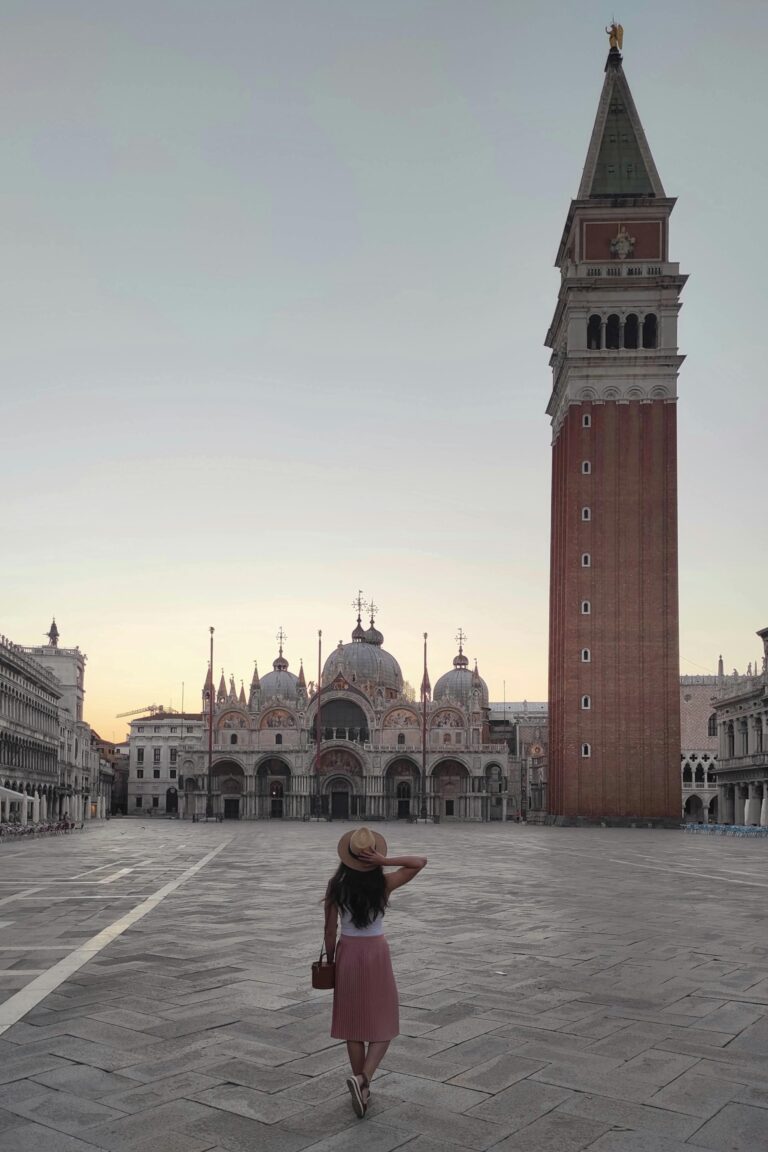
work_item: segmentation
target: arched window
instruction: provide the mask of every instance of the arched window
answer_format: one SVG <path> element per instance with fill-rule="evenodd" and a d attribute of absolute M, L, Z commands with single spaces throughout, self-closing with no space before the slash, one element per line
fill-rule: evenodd
<path fill-rule="evenodd" d="M 684 784 L 692 784 L 692 774 L 690 765 L 686 763 L 684 767 L 682 776 L 682 780 Z"/>
<path fill-rule="evenodd" d="M 587 568 L 591 566 L 591 557 L 589 553 L 583 553 L 581 559 L 581 566 Z"/>
<path fill-rule="evenodd" d="M 587 475 L 591 473 L 591 461 L 583 461 L 581 467 L 582 474 Z"/>
<path fill-rule="evenodd" d="M 734 757 L 735 748 L 734 731 L 733 723 L 732 721 L 728 723 L 726 733 L 726 755 L 729 759 Z"/>
<path fill-rule="evenodd" d="M 278 745 L 282 745 L 283 741 L 283 737 L 281 733 L 277 733 L 275 736 L 275 744 Z"/>
<path fill-rule="evenodd" d="M 582 710 L 591 710 L 591 698 L 588 694 L 581 697 L 581 706 Z"/>
<path fill-rule="evenodd" d="M 581 746 L 581 754 L 582 758 L 589 758 L 591 755 L 591 745 L 588 743 L 583 743 Z"/>
<path fill-rule="evenodd" d="M 697 784 L 704 784 L 704 771 L 703 767 L 700 763 L 695 769 L 694 779 Z"/>
<path fill-rule="evenodd" d="M 591 414 L 584 414 L 582 417 L 582 428 L 591 428 Z"/>
<path fill-rule="evenodd" d="M 746 756 L 749 750 L 748 727 L 747 719 L 742 719 L 739 721 L 740 739 L 740 755 Z"/>
<path fill-rule="evenodd" d="M 581 519 L 586 522 L 591 520 L 591 509 L 586 506 L 582 508 Z"/>
<path fill-rule="evenodd" d="M 231 745 L 235 745 L 238 743 L 238 739 L 237 734 L 231 734 L 230 737 L 230 743 Z"/>
<path fill-rule="evenodd" d="M 584 648 L 581 652 L 581 661 L 585 663 L 591 662 L 591 654 L 589 648 Z"/>
<path fill-rule="evenodd" d="M 397 739 L 397 744 L 400 745 L 405 745 L 405 736 L 403 733 L 399 733 Z"/>
<path fill-rule="evenodd" d="M 643 330 L 642 334 L 643 348 L 648 349 L 656 348 L 658 339 L 658 324 L 656 314 L 650 313 L 645 316 L 643 323 Z"/>
<path fill-rule="evenodd" d="M 588 600 L 583 600 L 581 606 L 581 614 L 587 615 L 591 614 L 591 602 Z"/>
<path fill-rule="evenodd" d="M 616 314 L 610 314 L 607 320 L 606 329 L 606 349 L 617 350 L 620 346 L 620 317 Z"/>
<path fill-rule="evenodd" d="M 717 718 L 715 713 L 710 715 L 708 722 L 708 736 L 713 737 L 717 735 Z"/>
<path fill-rule="evenodd" d="M 587 331 L 587 346 L 588 350 L 599 350 L 601 347 L 601 329 L 602 323 L 601 318 L 598 314 L 594 314 L 589 317 Z"/>
<path fill-rule="evenodd" d="M 631 313 L 625 318 L 624 331 L 624 347 L 628 349 L 637 349 L 639 345 L 639 322 L 637 314 Z"/>

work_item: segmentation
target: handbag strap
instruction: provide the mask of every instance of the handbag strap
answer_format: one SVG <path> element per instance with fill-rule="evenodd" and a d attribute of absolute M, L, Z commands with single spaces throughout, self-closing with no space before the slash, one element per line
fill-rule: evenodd
<path fill-rule="evenodd" d="M 319 963 L 322 964 L 323 960 L 323 955 L 325 954 L 327 962 L 331 962 L 328 958 L 327 949 L 325 943 L 325 937 L 327 933 L 328 927 L 329 914 L 327 900 L 325 903 L 325 920 L 324 925 L 325 929 L 319 957 Z"/>

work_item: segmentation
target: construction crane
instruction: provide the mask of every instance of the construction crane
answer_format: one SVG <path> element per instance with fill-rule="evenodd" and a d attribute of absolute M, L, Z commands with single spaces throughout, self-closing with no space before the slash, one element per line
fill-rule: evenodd
<path fill-rule="evenodd" d="M 167 708 L 161 705 L 152 704 L 145 707 L 117 714 L 116 718 L 121 718 L 149 713 L 151 715 L 158 713 L 176 714 L 176 710 L 172 708 Z"/>

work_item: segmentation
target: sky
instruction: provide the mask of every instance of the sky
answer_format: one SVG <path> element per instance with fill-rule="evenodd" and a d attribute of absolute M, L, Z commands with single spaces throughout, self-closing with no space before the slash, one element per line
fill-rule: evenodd
<path fill-rule="evenodd" d="M 63 646 L 79 646 L 88 656 L 85 717 L 108 739 L 124 736 L 120 712 L 161 704 L 199 707 L 211 626 L 215 627 L 214 667 L 249 683 L 254 659 L 268 671 L 282 625 L 291 669 L 316 678 L 318 628 L 326 651 L 351 633 L 357 589 L 380 605 L 376 623 L 410 683 L 419 684 L 423 633 L 429 632 L 431 681 L 451 666 L 459 626 L 495 700 L 546 700 L 551 430 L 545 412 L 551 380 L 544 340 L 560 284 L 554 261 L 570 200 L 576 194 L 603 81 L 610 10 L 592 0 L 535 4 L 497 0 L 0 0 L 1 244 L 0 440 L 0 631 L 19 644 L 41 643 L 55 614 Z M 679 433 L 681 673 L 714 673 L 718 655 L 741 671 L 761 653 L 755 630 L 766 626 L 765 422 L 763 222 L 768 189 L 764 115 L 768 100 L 768 6 L 761 1 L 635 0 L 616 14 L 625 27 L 624 66 L 663 183 L 678 202 L 672 218 L 671 256 L 689 276 L 680 323 Z"/>

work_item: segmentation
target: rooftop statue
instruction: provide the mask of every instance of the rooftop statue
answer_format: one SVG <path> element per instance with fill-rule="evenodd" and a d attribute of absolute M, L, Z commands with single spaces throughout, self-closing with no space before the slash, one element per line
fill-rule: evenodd
<path fill-rule="evenodd" d="M 623 27 L 619 24 L 613 23 L 605 29 L 606 33 L 609 37 L 610 48 L 613 49 L 621 50 L 623 45 Z"/>

